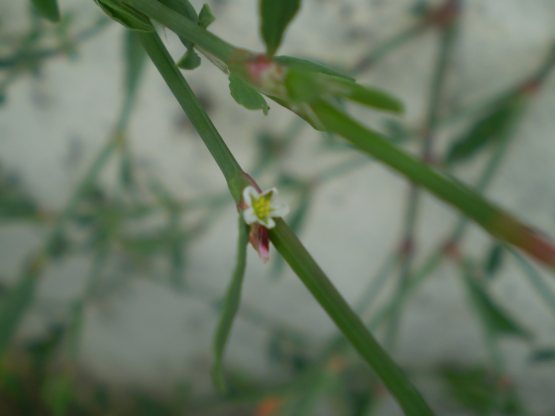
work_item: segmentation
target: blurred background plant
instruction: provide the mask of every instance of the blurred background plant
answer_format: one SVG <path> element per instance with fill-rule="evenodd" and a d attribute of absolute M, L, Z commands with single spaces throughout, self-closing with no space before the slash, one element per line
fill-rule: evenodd
<path fill-rule="evenodd" d="M 45 12 L 56 24 L 41 19 L 31 4 L 0 4 L 0 115 L 1 147 L 0 193 L 2 281 L 0 327 L 0 415 L 122 414 L 388 415 L 400 412 L 380 381 L 361 361 L 318 308 L 303 307 L 310 299 L 296 283 L 275 249 L 270 265 L 260 266 L 251 254 L 244 291 L 226 360 L 226 391 L 217 391 L 210 382 L 211 340 L 235 257 L 234 203 L 197 141 L 188 119 L 176 113 L 173 97 L 166 93 L 136 38 L 101 15 L 99 8 L 75 0 L 61 11 Z M 189 76 L 205 108 L 251 176 L 280 190 L 293 209 L 286 219 L 291 229 L 302 236 L 358 313 L 415 383 L 437 414 L 516 415 L 554 413 L 555 293 L 551 275 L 514 249 L 483 234 L 464 217 L 432 202 L 416 184 L 405 185 L 334 134 L 315 132 L 308 124 L 272 104 L 269 116 L 246 112 L 230 100 L 224 78 L 204 63 Z M 547 233 L 555 234 L 552 154 L 553 66 L 555 62 L 555 34 L 547 22 L 533 20 L 540 15 L 555 18 L 552 2 L 536 0 L 527 4 L 473 1 L 401 1 L 397 3 L 354 1 L 345 2 L 305 1 L 300 16 L 306 25 L 293 23 L 283 45 L 299 43 L 289 51 L 326 62 L 352 76 L 392 90 L 406 103 L 407 116 L 371 115 L 347 106 L 349 112 L 369 121 L 396 145 L 408 149 L 423 161 L 489 195 Z M 257 50 L 255 3 L 212 1 L 217 32 Z M 488 188 L 497 175 L 503 176 L 509 161 L 520 166 L 497 187 Z M 166 30 L 162 35 L 177 55 L 183 50 Z M 521 41 L 515 53 L 501 26 Z M 495 46 L 489 66 L 478 61 Z M 338 22 L 336 32 L 321 33 L 329 22 Z M 530 140 L 531 133 L 545 138 L 541 143 Z M 476 30 L 485 42 L 468 34 Z M 30 295 L 38 283 L 39 296 Z"/>

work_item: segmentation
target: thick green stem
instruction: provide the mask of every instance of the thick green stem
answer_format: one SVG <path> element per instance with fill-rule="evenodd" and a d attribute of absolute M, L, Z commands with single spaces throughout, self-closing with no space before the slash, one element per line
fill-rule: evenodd
<path fill-rule="evenodd" d="M 405 176 L 413 182 L 424 187 L 439 198 L 455 207 L 466 216 L 473 220 L 495 237 L 518 247 L 553 270 L 555 266 L 555 247 L 543 236 L 520 222 L 509 214 L 484 199 L 478 194 L 459 182 L 430 168 L 407 153 L 399 149 L 378 133 L 371 130 L 332 105 L 324 101 L 318 101 L 311 105 L 318 118 L 327 129 L 342 136 L 361 150 L 380 160 Z"/>
<path fill-rule="evenodd" d="M 397 400 L 407 415 L 432 415 L 433 413 L 423 399 L 402 372 L 372 336 L 363 323 L 337 291 L 329 279 L 315 262 L 295 235 L 283 221 L 278 220 L 275 228 L 270 231 L 271 241 L 317 300 L 347 338 L 379 376 Z M 246 185 L 245 175 L 223 141 L 173 61 L 156 33 L 141 33 L 140 37 L 142 44 L 195 127 L 212 154 L 230 184 L 230 189 L 236 198 L 240 197 L 241 185 Z"/>
<path fill-rule="evenodd" d="M 398 401 L 407 415 L 428 415 L 433 413 L 426 403 L 397 366 L 372 336 L 363 323 L 341 296 L 328 278 L 300 242 L 283 221 L 279 220 L 275 228 L 270 231 L 270 237 L 274 245 L 316 299 L 325 310 L 352 345 L 371 366 Z"/>
<path fill-rule="evenodd" d="M 191 98 L 194 94 L 156 33 L 139 33 L 140 41 L 177 100 L 195 128 L 225 177 L 235 200 L 239 202 L 241 189 L 247 184 L 245 175 L 236 160 L 223 140 L 212 122 L 198 101 Z"/>

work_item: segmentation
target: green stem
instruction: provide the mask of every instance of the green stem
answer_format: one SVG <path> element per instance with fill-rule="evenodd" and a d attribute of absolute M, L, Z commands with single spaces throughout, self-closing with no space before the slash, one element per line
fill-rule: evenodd
<path fill-rule="evenodd" d="M 396 398 L 407 415 L 433 415 L 432 411 L 410 382 L 368 331 L 363 323 L 337 291 L 331 282 L 292 232 L 283 221 L 278 220 L 276 227 L 269 231 L 271 241 L 338 327 L 366 361 L 376 372 Z M 233 196 L 238 200 L 242 189 L 248 183 L 245 175 L 228 149 L 175 64 L 156 33 L 140 33 L 140 40 L 161 74 L 207 146 L 227 179 Z"/>
<path fill-rule="evenodd" d="M 221 315 L 213 340 L 214 360 L 212 371 L 213 380 L 218 388 L 224 393 L 226 388 L 223 366 L 223 361 L 225 350 L 231 331 L 233 323 L 239 309 L 244 276 L 246 268 L 246 261 L 249 229 L 240 216 L 238 222 L 238 227 L 239 231 L 238 236 L 236 262 L 235 268 L 229 285 L 225 297 Z"/>
<path fill-rule="evenodd" d="M 447 71 L 457 31 L 456 20 L 443 28 L 440 34 L 440 45 L 431 84 L 427 114 L 423 132 L 423 137 L 420 155 L 422 161 L 426 163 L 433 159 L 433 144 L 436 133 Z M 407 283 L 407 281 L 411 274 L 416 244 L 416 227 L 421 201 L 421 189 L 411 182 L 407 199 L 407 206 L 400 250 L 401 262 L 397 295 L 403 298 Z M 401 325 L 402 303 L 391 317 L 386 336 L 386 344 L 394 348 Z"/>
<path fill-rule="evenodd" d="M 324 101 L 315 101 L 312 106 L 313 110 L 327 129 L 340 135 L 360 149 L 393 168 L 415 183 L 424 187 L 439 198 L 451 205 L 483 227 L 487 231 L 495 237 L 518 247 L 553 270 L 555 266 L 555 248 L 547 239 L 486 200 L 466 186 L 432 169 L 405 152 L 388 142 L 386 138 L 364 126 L 332 105 Z"/>
<path fill-rule="evenodd" d="M 244 173 L 212 122 L 198 101 L 192 98 L 194 94 L 156 33 L 140 33 L 139 37 L 143 46 L 182 108 L 187 115 L 222 172 L 228 184 L 230 190 L 235 200 L 239 201 L 243 187 L 248 184 Z"/>
<path fill-rule="evenodd" d="M 433 413 L 426 403 L 401 371 L 370 333 L 364 324 L 341 296 L 328 278 L 300 242 L 283 221 L 278 220 L 275 228 L 270 231 L 270 237 L 274 245 L 316 299 L 325 310 L 352 345 L 374 370 L 397 400 L 407 415 L 429 415 Z"/>
<path fill-rule="evenodd" d="M 31 305 L 34 299 L 39 277 L 42 273 L 50 255 L 59 242 L 68 219 L 72 217 L 80 200 L 94 182 L 98 175 L 117 146 L 119 137 L 114 135 L 106 144 L 100 152 L 87 173 L 74 192 L 57 220 L 52 230 L 49 234 L 42 248 L 28 261 L 14 287 L 2 304 L 2 308 L 0 312 L 0 356 L 2 356 L 9 344 L 25 313 Z"/>

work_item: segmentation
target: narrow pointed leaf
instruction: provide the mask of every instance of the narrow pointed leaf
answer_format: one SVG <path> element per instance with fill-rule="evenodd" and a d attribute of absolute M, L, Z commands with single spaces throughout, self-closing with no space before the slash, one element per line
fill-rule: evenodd
<path fill-rule="evenodd" d="M 336 86 L 345 89 L 344 96 L 346 98 L 369 107 L 385 111 L 396 113 L 401 113 L 403 110 L 403 106 L 401 102 L 387 93 L 381 90 L 359 84 L 355 82 L 343 79 L 338 79 L 334 77 L 333 81 L 329 80 Z"/>
<path fill-rule="evenodd" d="M 201 59 L 200 57 L 193 48 L 189 48 L 179 61 L 177 63 L 178 67 L 182 69 L 192 70 L 198 67 L 201 63 Z"/>
<path fill-rule="evenodd" d="M 273 55 L 281 43 L 285 30 L 300 8 L 301 0 L 260 0 L 259 7 L 261 22 L 260 30 L 263 39 L 266 45 L 268 55 Z"/>
<path fill-rule="evenodd" d="M 3 356 L 24 314 L 31 305 L 37 284 L 37 280 L 34 273 L 25 273 L 15 285 L 4 297 L 0 306 L 0 357 Z"/>
<path fill-rule="evenodd" d="M 219 323 L 215 332 L 213 345 L 214 355 L 214 362 L 212 372 L 214 382 L 221 391 L 225 390 L 225 381 L 223 371 L 223 357 L 235 316 L 239 308 L 243 281 L 246 267 L 246 252 L 248 240 L 248 227 L 240 217 L 239 219 L 239 233 L 237 247 L 236 263 L 232 278 L 226 293 Z"/>
<path fill-rule="evenodd" d="M 209 25 L 213 23 L 216 19 L 209 5 L 205 3 L 202 7 L 198 17 L 198 25 L 206 29 Z"/>
<path fill-rule="evenodd" d="M 461 162 L 470 158 L 496 141 L 505 139 L 512 129 L 516 118 L 521 108 L 521 100 L 518 98 L 508 98 L 492 111 L 479 120 L 458 138 L 454 140 L 446 155 L 446 162 L 453 163 Z"/>
<path fill-rule="evenodd" d="M 504 310 L 497 304 L 483 286 L 467 269 L 464 274 L 464 279 L 471 299 L 484 323 L 489 330 L 499 335 L 510 335 L 525 338 L 529 337 L 529 332 L 519 324 Z"/>
<path fill-rule="evenodd" d="M 355 79 L 348 75 L 340 71 L 325 64 L 314 61 L 285 55 L 272 57 L 274 61 L 287 66 L 288 68 L 312 72 L 317 72 L 342 78 L 353 81 L 355 81 Z"/>
<path fill-rule="evenodd" d="M 116 0 L 95 0 L 95 1 L 109 17 L 118 22 L 129 29 L 141 32 L 151 32 L 153 29 L 149 19 L 143 14 L 137 11 L 133 8 Z"/>
<path fill-rule="evenodd" d="M 58 5 L 56 0 L 31 0 L 34 7 L 41 16 L 53 22 L 58 22 L 60 19 L 60 13 Z"/>
<path fill-rule="evenodd" d="M 185 38 L 186 37 L 179 36 L 179 38 L 188 51 L 181 57 L 177 63 L 179 68 L 187 70 L 192 70 L 200 66 L 201 59 L 197 52 L 194 49 L 194 44 Z M 193 7 L 188 0 L 161 0 L 159 2 L 195 23 L 199 23 L 200 18 Z"/>
<path fill-rule="evenodd" d="M 471 410 L 480 415 L 489 414 L 494 404 L 503 415 L 522 415 L 522 406 L 517 395 L 512 392 L 502 395 L 498 394 L 499 387 L 498 382 L 487 369 L 478 367 L 479 368 L 446 368 L 441 371 L 440 375 L 446 386 L 456 400 L 466 409 Z M 499 402 L 494 403 L 495 399 Z"/>
<path fill-rule="evenodd" d="M 251 110 L 262 110 L 264 114 L 267 114 L 269 107 L 262 95 L 239 76 L 231 72 L 229 79 L 229 86 L 231 94 L 235 101 L 244 107 Z"/>
<path fill-rule="evenodd" d="M 290 97 L 295 102 L 305 102 L 310 103 L 320 98 L 342 98 L 353 101 L 366 106 L 380 110 L 398 113 L 403 112 L 403 107 L 400 101 L 388 94 L 380 90 L 361 85 L 351 80 L 319 72 L 308 71 L 304 69 L 297 69 L 293 67 L 289 69 L 285 77 L 285 86 Z"/>
<path fill-rule="evenodd" d="M 555 348 L 541 348 L 543 349 L 538 349 L 532 352 L 529 358 L 532 363 L 545 364 L 549 362 L 555 362 Z"/>
<path fill-rule="evenodd" d="M 185 17 L 196 23 L 198 22 L 199 18 L 194 8 L 191 3 L 187 0 L 159 0 L 160 3 L 173 10 Z"/>
<path fill-rule="evenodd" d="M 503 245 L 496 242 L 494 242 L 488 253 L 484 267 L 484 270 L 488 276 L 492 277 L 496 275 L 503 263 L 504 257 L 504 249 Z"/>

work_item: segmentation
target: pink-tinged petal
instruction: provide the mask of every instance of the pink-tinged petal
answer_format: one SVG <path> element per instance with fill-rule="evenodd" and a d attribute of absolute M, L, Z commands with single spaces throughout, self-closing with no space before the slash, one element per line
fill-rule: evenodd
<path fill-rule="evenodd" d="M 256 251 L 263 262 L 266 262 L 269 258 L 269 241 L 268 230 L 263 226 L 257 223 L 251 225 L 249 236 L 249 240 L 251 244 Z"/>
<path fill-rule="evenodd" d="M 257 250 L 261 259 L 264 263 L 268 261 L 270 257 L 269 241 L 268 230 L 264 227 L 259 227 L 259 243 L 258 250 Z"/>
<path fill-rule="evenodd" d="M 242 212 L 243 218 L 248 225 L 252 224 L 258 221 L 258 219 L 253 209 L 254 208 L 247 208 Z"/>
<path fill-rule="evenodd" d="M 249 207 L 251 207 L 254 200 L 259 197 L 259 192 L 252 186 L 248 186 L 244 188 L 243 193 L 243 202 Z"/>

